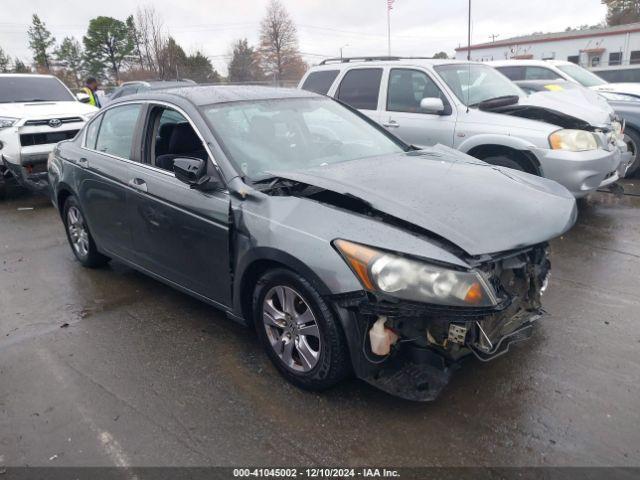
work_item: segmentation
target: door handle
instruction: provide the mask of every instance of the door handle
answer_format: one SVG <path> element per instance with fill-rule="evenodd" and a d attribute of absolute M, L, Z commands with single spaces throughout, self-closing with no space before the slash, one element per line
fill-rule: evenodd
<path fill-rule="evenodd" d="M 85 157 L 80 157 L 78 160 L 78 165 L 84 168 L 88 167 L 88 159 Z"/>
<path fill-rule="evenodd" d="M 129 186 L 141 192 L 145 193 L 148 191 L 146 182 L 142 179 L 138 178 L 132 178 L 128 183 Z"/>
<path fill-rule="evenodd" d="M 397 122 L 393 120 L 389 120 L 389 122 L 387 123 L 383 123 L 383 126 L 387 128 L 397 128 L 400 126 Z"/>

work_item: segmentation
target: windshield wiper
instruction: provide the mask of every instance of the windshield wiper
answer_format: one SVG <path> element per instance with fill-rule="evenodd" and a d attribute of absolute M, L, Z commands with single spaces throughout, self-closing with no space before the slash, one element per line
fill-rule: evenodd
<path fill-rule="evenodd" d="M 520 98 L 518 95 L 506 95 L 492 98 L 473 104 L 469 105 L 469 107 L 476 108 L 476 107 L 482 110 L 490 110 L 501 107 L 506 106 L 513 105 L 518 103 Z"/>

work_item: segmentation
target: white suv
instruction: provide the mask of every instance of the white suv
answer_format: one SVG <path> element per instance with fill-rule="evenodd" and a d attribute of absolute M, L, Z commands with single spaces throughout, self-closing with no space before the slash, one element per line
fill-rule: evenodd
<path fill-rule="evenodd" d="M 556 60 L 532 60 L 511 60 L 491 61 L 486 63 L 497 69 L 513 81 L 528 80 L 565 80 L 594 90 L 631 95 L 640 97 L 640 83 L 610 83 L 582 67 L 571 62 Z"/>
<path fill-rule="evenodd" d="M 84 124 L 98 109 L 92 106 L 81 103 L 63 83 L 55 77 L 50 75 L 18 74 L 0 74 L 0 192 L 2 191 L 6 180 L 11 176 L 15 177 L 19 184 L 32 190 L 42 190 L 47 188 L 47 179 L 46 164 L 48 156 L 57 142 L 75 137 Z"/>
<path fill-rule="evenodd" d="M 594 125 L 584 120 L 583 111 L 573 105 L 573 112 L 566 114 L 571 105 L 550 105 L 554 108 L 531 104 L 532 100 L 516 85 L 490 66 L 480 63 L 412 58 L 372 58 L 327 60 L 309 70 L 299 83 L 300 88 L 331 96 L 359 110 L 408 143 L 418 146 L 446 145 L 492 164 L 521 170 L 558 181 L 577 197 L 581 197 L 598 188 L 611 184 L 618 179 L 625 155 L 618 146 L 620 124 L 614 121 L 612 110 L 602 112 L 600 124 Z"/>

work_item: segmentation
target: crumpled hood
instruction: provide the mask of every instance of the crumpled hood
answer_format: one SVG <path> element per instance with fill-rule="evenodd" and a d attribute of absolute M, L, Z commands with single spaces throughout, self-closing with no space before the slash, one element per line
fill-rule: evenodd
<path fill-rule="evenodd" d="M 275 176 L 315 186 L 338 193 L 356 197 L 370 204 L 372 208 L 422 228 L 449 241 L 471 255 L 477 255 L 511 250 L 547 241 L 562 234 L 572 226 L 576 218 L 576 206 L 574 198 L 564 187 L 553 181 L 509 169 L 492 166 L 449 148 L 439 145 L 422 151 L 385 157 L 368 158 L 303 170 L 270 172 Z M 402 246 L 389 246 L 401 250 Z"/>
<path fill-rule="evenodd" d="M 605 99 L 592 90 L 580 88 L 576 89 L 557 91 L 543 91 L 533 93 L 527 97 L 520 100 L 519 105 L 532 105 L 538 107 L 546 108 L 578 119 L 589 123 L 591 126 L 601 128 L 610 128 L 611 122 L 615 116 L 615 112 Z"/>
<path fill-rule="evenodd" d="M 75 101 L 66 101 L 62 102 L 44 102 L 22 103 L 0 103 L 0 116 L 4 116 L 21 119 L 37 119 L 59 117 L 83 115 L 91 113 L 95 113 L 98 109 L 96 107 Z"/>

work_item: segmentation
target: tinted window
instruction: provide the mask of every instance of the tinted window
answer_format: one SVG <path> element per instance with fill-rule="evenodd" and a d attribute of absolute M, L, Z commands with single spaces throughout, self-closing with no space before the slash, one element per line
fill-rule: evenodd
<path fill-rule="evenodd" d="M 127 105 L 113 108 L 104 113 L 97 140 L 96 150 L 122 158 L 129 159 L 134 136 L 135 128 L 141 106 L 139 105 Z"/>
<path fill-rule="evenodd" d="M 605 80 L 612 83 L 627 82 L 640 82 L 640 69 L 636 68 L 631 69 L 609 70 L 601 70 L 596 73 Z"/>
<path fill-rule="evenodd" d="M 530 66 L 526 66 L 525 69 L 525 80 L 552 80 L 562 78 L 550 69 L 544 67 Z"/>
<path fill-rule="evenodd" d="M 325 71 L 319 71 L 310 73 L 302 86 L 302 89 L 321 94 L 327 94 L 328 91 L 339 72 L 338 70 L 329 70 Z"/>
<path fill-rule="evenodd" d="M 630 62 L 631 64 L 635 64 L 640 63 L 640 51 L 632 51 L 630 55 Z"/>
<path fill-rule="evenodd" d="M 343 79 L 338 90 L 336 97 L 342 101 L 357 109 L 372 110 L 377 109 L 382 70 L 378 68 L 372 68 L 368 69 L 358 69 L 350 70 Z"/>
<path fill-rule="evenodd" d="M 446 99 L 440 90 L 431 78 L 425 73 L 417 70 L 407 69 L 392 69 L 389 77 L 389 81 L 387 101 L 387 110 L 390 111 L 420 113 L 420 101 L 424 98 L 432 97 L 439 98 L 446 103 Z"/>
<path fill-rule="evenodd" d="M 85 139 L 85 143 L 84 146 L 91 149 L 95 149 L 97 136 L 102 118 L 102 114 L 101 116 L 92 121 L 87 127 L 87 131 Z"/>
<path fill-rule="evenodd" d="M 567 61 L 568 61 L 575 64 L 579 64 L 579 55 L 574 55 L 576 56 L 569 56 L 567 57 Z"/>
<path fill-rule="evenodd" d="M 76 99 L 66 88 L 60 81 L 55 78 L 32 76 L 34 77 L 23 76 L 15 77 L 9 76 L 7 77 L 0 77 L 0 103 L 15 103 L 38 102 L 61 101 L 76 101 Z"/>
<path fill-rule="evenodd" d="M 524 67 L 520 66 L 510 66 L 506 67 L 496 67 L 496 69 L 511 80 L 514 81 L 524 80 Z"/>
<path fill-rule="evenodd" d="M 614 65 L 620 65 L 621 63 L 621 59 L 622 55 L 621 52 L 613 52 L 609 54 L 609 65 L 613 66 Z"/>

